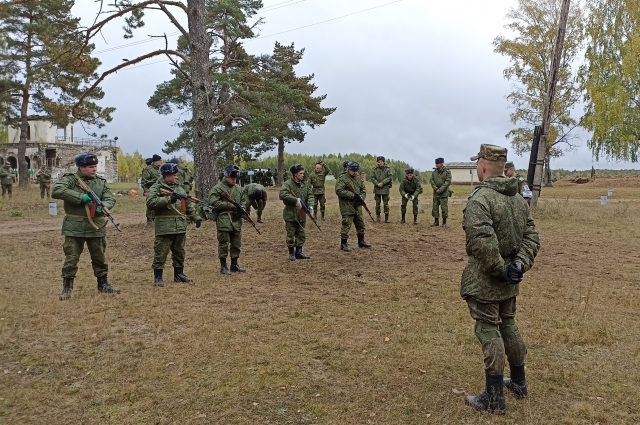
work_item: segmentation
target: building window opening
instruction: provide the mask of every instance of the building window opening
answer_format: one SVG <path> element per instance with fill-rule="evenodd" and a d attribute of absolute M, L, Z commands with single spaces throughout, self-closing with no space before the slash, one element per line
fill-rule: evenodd
<path fill-rule="evenodd" d="M 57 127 L 57 131 L 56 138 L 57 141 L 62 141 L 62 142 L 66 141 L 66 128 L 62 127 Z"/>
<path fill-rule="evenodd" d="M 58 166 L 57 155 L 57 150 L 55 149 L 46 149 L 45 152 L 45 162 L 47 167 L 51 168 L 56 167 Z"/>

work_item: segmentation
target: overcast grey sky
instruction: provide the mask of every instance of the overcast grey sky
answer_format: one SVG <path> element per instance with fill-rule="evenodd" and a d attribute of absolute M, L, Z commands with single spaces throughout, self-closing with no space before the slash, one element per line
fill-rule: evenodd
<path fill-rule="evenodd" d="M 468 161 L 482 142 L 510 146 L 504 135 L 510 130 L 508 94 L 511 84 L 503 79 L 502 70 L 509 64 L 505 58 L 493 52 L 492 40 L 499 35 L 507 34 L 505 16 L 509 8 L 516 5 L 516 0 L 454 0 L 446 2 L 429 0 L 266 0 L 262 15 L 267 22 L 261 27 L 261 38 L 247 42 L 246 47 L 250 53 L 271 53 L 275 41 L 305 49 L 305 56 L 297 70 L 299 75 L 314 74 L 319 94 L 328 94 L 324 106 L 338 108 L 324 126 L 309 131 L 305 142 L 287 145 L 287 151 L 308 154 L 361 152 L 403 160 L 420 169 L 430 169 L 436 157 L 443 156 L 447 162 Z M 147 108 L 146 103 L 157 85 L 169 78 L 169 63 L 161 57 L 150 59 L 143 65 L 108 76 L 103 85 L 106 95 L 102 104 L 117 107 L 113 122 L 103 129 L 110 137 L 118 136 L 120 145 L 125 152 L 139 151 L 145 157 L 160 152 L 165 140 L 176 138 L 179 130 L 172 125 L 177 117 L 160 116 Z M 135 33 L 135 39 L 123 40 L 120 22 L 104 30 L 105 41 L 97 40 L 97 53 L 108 48 L 113 50 L 97 54 L 105 69 L 149 51 L 164 47 L 164 41 L 156 40 L 118 48 L 129 43 L 148 40 L 150 35 L 177 32 L 162 13 L 151 13 L 145 18 L 146 26 Z M 594 162 L 586 145 L 587 136 L 582 134 L 578 150 L 552 162 L 552 168 L 578 169 L 597 168 L 640 168 L 639 164 L 616 162 Z M 89 0 L 77 0 L 74 11 L 88 25 L 94 21 L 97 4 Z M 526 168 L 526 160 L 512 156 L 518 168 Z M 291 30 L 328 20 L 332 21 L 296 30 Z M 174 48 L 177 35 L 170 38 Z"/>

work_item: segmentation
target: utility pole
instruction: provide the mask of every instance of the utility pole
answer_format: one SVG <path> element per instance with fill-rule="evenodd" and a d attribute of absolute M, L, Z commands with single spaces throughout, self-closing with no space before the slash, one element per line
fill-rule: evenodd
<path fill-rule="evenodd" d="M 544 107 L 542 121 L 542 132 L 540 136 L 540 142 L 538 146 L 537 157 L 532 187 L 533 195 L 531 201 L 531 207 L 536 207 L 541 190 L 544 160 L 547 147 L 547 138 L 556 90 L 558 74 L 560 65 L 566 32 L 567 23 L 570 5 L 570 0 L 563 0 L 555 46 L 550 70 L 548 87 Z"/>

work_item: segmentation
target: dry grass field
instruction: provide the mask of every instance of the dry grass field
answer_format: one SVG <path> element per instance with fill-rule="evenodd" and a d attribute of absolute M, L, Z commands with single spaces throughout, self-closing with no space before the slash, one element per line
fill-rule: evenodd
<path fill-rule="evenodd" d="M 640 213 L 640 178 L 582 185 L 560 184 L 543 192 L 540 208 L 534 214 L 543 245 L 535 266 L 524 278 L 519 299 L 518 323 L 530 350 L 526 362 L 531 396 L 526 402 L 507 397 L 508 412 L 503 418 L 476 412 L 463 405 L 464 394 L 478 394 L 484 386 L 482 355 L 467 309 L 459 294 L 460 276 L 466 260 L 461 217 L 469 187 L 454 188 L 449 229 L 430 228 L 431 196 L 424 196 L 418 225 L 400 224 L 399 196 L 394 186 L 391 224 L 367 222 L 367 239 L 374 247 L 369 250 L 355 248 L 350 254 L 339 251 L 339 217 L 333 188 L 328 188 L 328 218 L 320 232 L 308 222 L 306 251 L 312 260 L 289 262 L 284 241 L 282 206 L 271 189 L 261 237 L 245 225 L 241 263 L 248 273 L 220 276 L 214 223 L 188 229 L 186 273 L 196 281 L 192 284 L 169 283 L 163 288 L 154 288 L 151 267 L 153 230 L 144 223 L 143 197 L 120 196 L 114 213 L 123 226 L 122 234 L 108 226 L 109 281 L 123 290 L 119 295 L 98 295 L 87 252 L 83 254 L 72 300 L 60 302 L 62 260 L 61 216 L 50 218 L 35 186 L 0 204 L 0 424 L 331 424 L 640 424 Z M 615 191 L 608 205 L 601 207 L 599 198 L 610 185 Z"/>

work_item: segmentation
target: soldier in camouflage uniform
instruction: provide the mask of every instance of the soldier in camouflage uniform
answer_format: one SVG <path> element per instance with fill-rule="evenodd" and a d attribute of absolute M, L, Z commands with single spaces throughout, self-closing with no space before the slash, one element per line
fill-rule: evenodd
<path fill-rule="evenodd" d="M 266 206 L 267 196 L 267 192 L 264 186 L 260 184 L 256 183 L 252 183 L 247 185 L 243 188 L 244 196 L 246 200 L 245 210 L 250 213 L 252 206 L 257 212 L 257 223 L 263 223 L 262 216 L 263 211 Z"/>
<path fill-rule="evenodd" d="M 419 179 L 415 178 L 415 173 L 413 167 L 405 170 L 406 177 L 401 181 L 399 190 L 402 198 L 401 213 L 401 223 L 406 223 L 405 218 L 408 201 L 412 201 L 413 206 L 414 224 L 418 224 L 417 218 L 418 214 L 418 197 L 423 191 Z"/>
<path fill-rule="evenodd" d="M 343 168 L 343 170 L 341 174 L 343 174 L 347 173 L 348 169 L 348 164 L 352 161 L 346 160 L 344 160 L 342 164 Z"/>
<path fill-rule="evenodd" d="M 452 178 L 450 170 L 444 166 L 444 158 L 437 158 L 435 161 L 436 167 L 431 175 L 430 184 L 433 189 L 433 198 L 432 215 L 434 218 L 434 222 L 431 227 L 439 227 L 439 207 L 441 207 L 443 220 L 442 227 L 447 227 L 448 209 L 448 199 L 450 195 L 449 187 L 451 183 Z"/>
<path fill-rule="evenodd" d="M 288 247 L 290 260 L 311 258 L 302 252 L 302 247 L 306 239 L 305 229 L 306 223 L 306 214 L 301 213 L 303 202 L 309 208 L 314 199 L 311 186 L 304 182 L 304 177 L 305 171 L 302 165 L 296 164 L 291 167 L 290 171 L 293 177 L 285 182 L 282 186 L 279 195 L 279 199 L 283 201 L 285 207 L 283 211 L 283 218 L 285 222 L 286 234 L 286 242 Z M 310 207 L 312 215 L 315 211 Z"/>
<path fill-rule="evenodd" d="M 330 174 L 330 170 L 322 159 L 316 163 L 314 172 L 310 175 L 309 179 L 314 197 L 313 208 L 317 215 L 318 208 L 318 204 L 320 205 L 321 219 L 325 222 L 325 206 L 326 202 L 325 191 L 325 180 L 327 175 Z"/>
<path fill-rule="evenodd" d="M 120 290 L 110 285 L 107 278 L 108 268 L 105 252 L 106 248 L 106 221 L 101 209 L 94 204 L 88 194 L 84 193 L 76 184 L 79 179 L 83 180 L 102 201 L 107 208 L 111 209 L 115 204 L 115 199 L 105 179 L 97 175 L 98 157 L 88 152 L 75 156 L 75 163 L 78 168 L 77 173 L 67 173 L 54 184 L 51 198 L 63 200 L 65 215 L 62 226 L 62 233 L 65 237 L 63 247 L 65 259 L 62 269 L 63 291 L 60 296 L 60 300 L 67 300 L 72 296 L 73 284 L 78 269 L 77 264 L 86 243 L 90 256 L 94 274 L 97 279 L 97 288 L 99 292 L 114 293 L 119 293 Z"/>
<path fill-rule="evenodd" d="M 341 250 L 349 252 L 351 250 L 348 244 L 348 235 L 352 223 L 355 225 L 359 248 L 369 248 L 372 246 L 365 241 L 365 224 L 362 210 L 362 206 L 366 197 L 366 188 L 364 183 L 358 175 L 360 167 L 358 162 L 349 162 L 346 172 L 342 173 L 336 181 L 335 192 L 339 199 L 339 207 L 342 218 L 341 239 Z"/>
<path fill-rule="evenodd" d="M 187 201 L 179 199 L 175 194 L 188 194 L 179 183 L 179 166 L 170 162 L 159 167 L 162 178 L 152 185 L 147 195 L 146 202 L 147 207 L 155 212 L 154 225 L 155 229 L 154 256 L 152 266 L 154 273 L 154 284 L 160 287 L 164 286 L 163 275 L 163 270 L 168 253 L 171 252 L 174 271 L 174 282 L 192 282 L 190 278 L 184 274 L 184 268 L 186 233 L 188 222 L 194 222 L 196 229 L 200 227 L 202 221 L 193 204 Z M 160 194 L 161 189 L 175 193 L 169 196 Z"/>
<path fill-rule="evenodd" d="M 179 171 L 178 174 L 178 183 L 184 190 L 188 195 L 191 192 L 194 179 L 193 175 L 188 168 L 180 163 L 179 159 L 174 157 L 169 162 L 173 164 L 177 165 Z"/>
<path fill-rule="evenodd" d="M 266 186 L 268 187 L 273 186 L 273 174 L 270 169 L 269 167 L 265 173 L 266 181 L 265 187 Z"/>
<path fill-rule="evenodd" d="M 52 177 L 50 172 L 44 164 L 39 171 L 36 176 L 36 180 L 39 184 L 41 196 L 41 199 L 44 199 L 46 193 L 47 198 L 51 197 L 50 196 L 50 186 Z"/>
<path fill-rule="evenodd" d="M 10 164 L 4 164 L 0 169 L 0 183 L 2 191 L 2 197 L 4 198 L 5 194 L 8 194 L 10 200 L 12 197 L 12 188 L 14 181 L 14 175 L 11 169 Z"/>
<path fill-rule="evenodd" d="M 502 176 L 508 150 L 499 146 L 482 144 L 478 154 L 470 159 L 477 162 L 477 174 L 481 184 L 470 194 L 464 213 L 463 225 L 466 235 L 466 251 L 469 258 L 461 279 L 461 295 L 467 303 L 472 318 L 476 321 L 475 333 L 482 345 L 485 369 L 486 389 L 480 396 L 469 396 L 464 400 L 468 405 L 497 414 L 503 414 L 506 409 L 503 386 L 512 391 L 517 398 L 527 397 L 524 362 L 527 350 L 515 321 L 516 309 L 516 299 L 524 273 L 531 269 L 540 246 L 539 239 L 528 205 L 522 197 L 517 195 L 517 180 Z M 510 365 L 511 379 L 504 379 L 505 354 Z"/>
<path fill-rule="evenodd" d="M 241 252 L 242 213 L 231 203 L 226 200 L 222 197 L 223 192 L 227 192 L 235 202 L 241 205 L 246 205 L 245 192 L 236 183 L 240 175 L 240 168 L 234 165 L 228 165 L 224 170 L 224 179 L 211 189 L 208 199 L 208 203 L 214 208 L 217 231 L 218 247 L 218 254 L 221 266 L 221 273 L 227 275 L 233 272 L 245 272 L 246 270 L 240 267 L 238 263 L 238 259 Z M 231 259 L 231 266 L 229 270 L 226 259 L 230 252 Z"/>
<path fill-rule="evenodd" d="M 505 163 L 505 168 L 504 173 L 506 177 L 515 178 L 518 180 L 518 193 L 529 203 L 532 196 L 531 190 L 530 190 L 526 180 L 516 172 L 515 166 L 513 162 L 510 161 Z"/>
<path fill-rule="evenodd" d="M 389 223 L 389 195 L 393 179 L 390 167 L 385 164 L 385 157 L 378 155 L 377 160 L 378 165 L 372 170 L 371 179 L 374 185 L 374 194 L 375 202 L 376 220 L 380 221 L 381 208 L 380 204 L 382 200 L 384 204 L 385 223 Z"/>
<path fill-rule="evenodd" d="M 142 171 L 141 180 L 144 193 L 147 193 L 152 185 L 156 183 L 161 176 L 159 169 L 162 164 L 162 159 L 159 155 L 155 154 L 151 157 L 152 162 Z M 147 223 L 152 223 L 154 219 L 154 215 L 153 211 L 147 207 L 146 212 Z"/>

